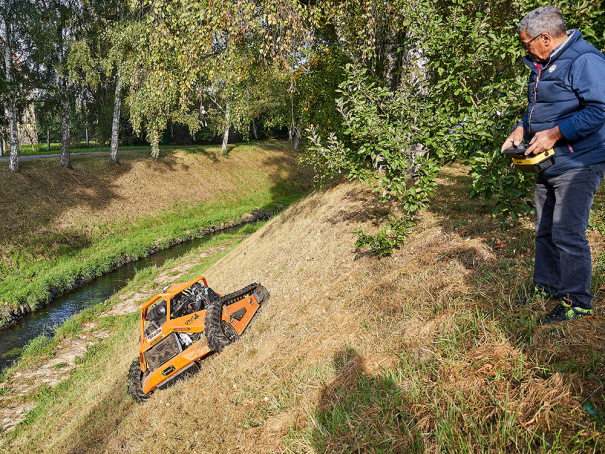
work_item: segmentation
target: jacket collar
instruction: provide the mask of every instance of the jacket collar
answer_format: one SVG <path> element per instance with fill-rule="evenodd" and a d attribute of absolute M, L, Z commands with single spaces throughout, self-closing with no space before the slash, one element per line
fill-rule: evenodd
<path fill-rule="evenodd" d="M 582 39 L 582 35 L 580 31 L 576 29 L 567 30 L 568 39 L 560 45 L 550 53 L 548 61 L 543 65 L 542 70 L 567 52 L 571 46 Z M 539 72 L 534 61 L 528 54 L 523 58 L 523 62 L 534 72 Z"/>

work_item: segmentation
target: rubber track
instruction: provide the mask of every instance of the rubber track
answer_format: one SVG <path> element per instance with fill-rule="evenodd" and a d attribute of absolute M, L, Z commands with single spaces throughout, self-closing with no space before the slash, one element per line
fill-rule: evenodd
<path fill-rule="evenodd" d="M 146 394 L 143 392 L 141 378 L 142 374 L 141 372 L 140 361 L 137 357 L 132 363 L 129 370 L 127 389 L 128 393 L 137 403 L 141 403 L 145 402 L 150 399 L 153 392 Z"/>
<path fill-rule="evenodd" d="M 261 284 L 253 283 L 244 288 L 230 294 L 226 295 L 215 301 L 206 310 L 205 326 L 204 330 L 208 341 L 208 345 L 210 349 L 219 353 L 231 342 L 222 329 L 220 323 L 221 316 L 223 311 L 223 307 L 236 302 L 255 293 L 259 295 L 260 301 L 257 302 L 261 305 L 246 328 L 248 328 L 262 307 L 263 303 L 267 301 L 269 297 L 269 293 Z"/>

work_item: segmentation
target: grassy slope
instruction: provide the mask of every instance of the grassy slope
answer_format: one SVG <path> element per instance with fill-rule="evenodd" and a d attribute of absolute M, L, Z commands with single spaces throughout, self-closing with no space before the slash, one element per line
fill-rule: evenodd
<path fill-rule="evenodd" d="M 61 143 L 51 143 L 50 150 L 47 150 L 47 146 L 45 142 L 36 144 L 35 143 L 33 151 L 31 145 L 20 145 L 19 150 L 19 155 L 22 156 L 42 155 L 49 154 L 60 154 L 62 145 Z M 99 151 L 110 151 L 110 146 L 100 146 L 95 143 L 91 143 L 89 147 L 86 147 L 85 143 L 80 143 L 82 144 L 70 146 L 70 153 L 94 152 Z M 143 146 L 120 146 L 119 151 L 130 150 L 151 150 L 150 146 L 141 145 Z M 161 145 L 160 149 L 169 148 L 180 148 L 177 146 L 171 146 Z M 8 157 L 8 153 L 7 153 L 2 157 Z"/>
<path fill-rule="evenodd" d="M 300 201 L 234 249 L 204 274 L 220 293 L 260 280 L 271 291 L 271 300 L 242 341 L 205 361 L 201 374 L 157 394 L 145 405 L 135 405 L 125 393 L 127 367 L 136 353 L 136 333 L 134 316 L 112 318 L 114 335 L 93 348 L 71 380 L 37 395 L 38 407 L 4 445 L 7 452 L 286 452 L 539 452 L 602 452 L 605 440 L 602 430 L 604 404 L 602 383 L 605 366 L 605 325 L 601 316 L 552 327 L 535 327 L 535 318 L 553 305 L 542 300 L 521 309 L 510 302 L 531 279 L 532 232 L 530 219 L 510 231 L 501 231 L 481 202 L 469 202 L 465 195 L 469 182 L 463 168 L 443 169 L 437 198 L 403 248 L 382 261 L 351 249 L 359 224 L 371 230 L 376 214 L 382 212 L 373 195 L 357 184 L 341 184 Z M 600 234 L 592 233 L 597 314 L 603 315 L 603 241 Z M 603 200 L 597 201 L 597 216 L 603 211 Z"/>
<path fill-rule="evenodd" d="M 73 171 L 61 168 L 57 159 L 23 160 L 20 174 L 11 174 L 5 166 L 0 171 L 0 187 L 11 188 L 0 193 L 0 293 L 4 301 L 17 305 L 27 302 L 32 306 L 49 295 L 50 288 L 70 288 L 78 277 L 91 277 L 105 272 L 123 257 L 139 257 L 156 244 L 165 245 L 176 239 L 195 236 L 202 226 L 229 220 L 238 220 L 241 214 L 259 207 L 273 207 L 277 202 L 287 203 L 300 196 L 309 186 L 309 175 L 297 168 L 295 157 L 287 152 L 287 146 L 274 145 L 270 146 L 239 146 L 232 148 L 228 158 L 220 156 L 219 147 L 191 147 L 184 150 L 162 151 L 159 161 L 152 161 L 146 152 L 133 152 L 120 155 L 121 165 L 110 165 L 106 156 L 76 156 L 72 158 Z"/>

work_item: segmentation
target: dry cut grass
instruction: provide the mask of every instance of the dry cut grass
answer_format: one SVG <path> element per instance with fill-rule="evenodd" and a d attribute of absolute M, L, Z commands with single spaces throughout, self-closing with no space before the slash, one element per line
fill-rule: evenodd
<path fill-rule="evenodd" d="M 144 405 L 134 405 L 124 393 L 127 365 L 136 354 L 135 327 L 124 324 L 128 345 L 108 346 L 82 395 L 64 393 L 72 397 L 68 410 L 65 403 L 49 404 L 6 447 L 16 452 L 37 447 L 41 452 L 172 452 L 223 453 L 312 452 L 343 453 L 364 452 L 603 452 L 603 430 L 604 317 L 585 319 L 555 327 L 535 327 L 535 318 L 554 304 L 540 300 L 527 307 L 515 307 L 511 301 L 531 283 L 532 232 L 530 219 L 508 230 L 501 230 L 481 202 L 469 202 L 464 193 L 469 184 L 463 167 L 444 169 L 436 199 L 402 249 L 381 260 L 353 249 L 357 226 L 372 230 L 383 213 L 374 195 L 360 184 L 344 183 L 315 193 L 296 204 L 245 241 L 205 273 L 210 285 L 220 292 L 228 292 L 255 281 L 264 283 L 272 298 L 242 340 L 204 362 L 201 373 L 155 395 Z M 599 234 L 592 234 L 596 273 L 604 250 Z M 601 316 L 603 303 L 599 273 L 595 280 L 595 306 Z M 55 421 L 42 420 L 53 411 Z"/>

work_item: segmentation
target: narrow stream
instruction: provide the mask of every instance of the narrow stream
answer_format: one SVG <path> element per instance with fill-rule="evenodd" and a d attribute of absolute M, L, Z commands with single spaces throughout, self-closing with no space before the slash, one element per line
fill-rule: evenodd
<path fill-rule="evenodd" d="M 126 265 L 112 272 L 97 278 L 59 297 L 43 308 L 30 314 L 22 319 L 13 327 L 0 331 L 0 370 L 10 365 L 19 357 L 20 351 L 29 341 L 41 334 L 51 336 L 58 326 L 62 325 L 66 319 L 86 308 L 93 306 L 104 301 L 125 286 L 129 280 L 133 278 L 138 271 L 151 266 L 161 266 L 166 260 L 179 257 L 208 241 L 211 235 L 185 242 Z M 230 228 L 216 233 L 228 233 L 236 228 Z"/>

